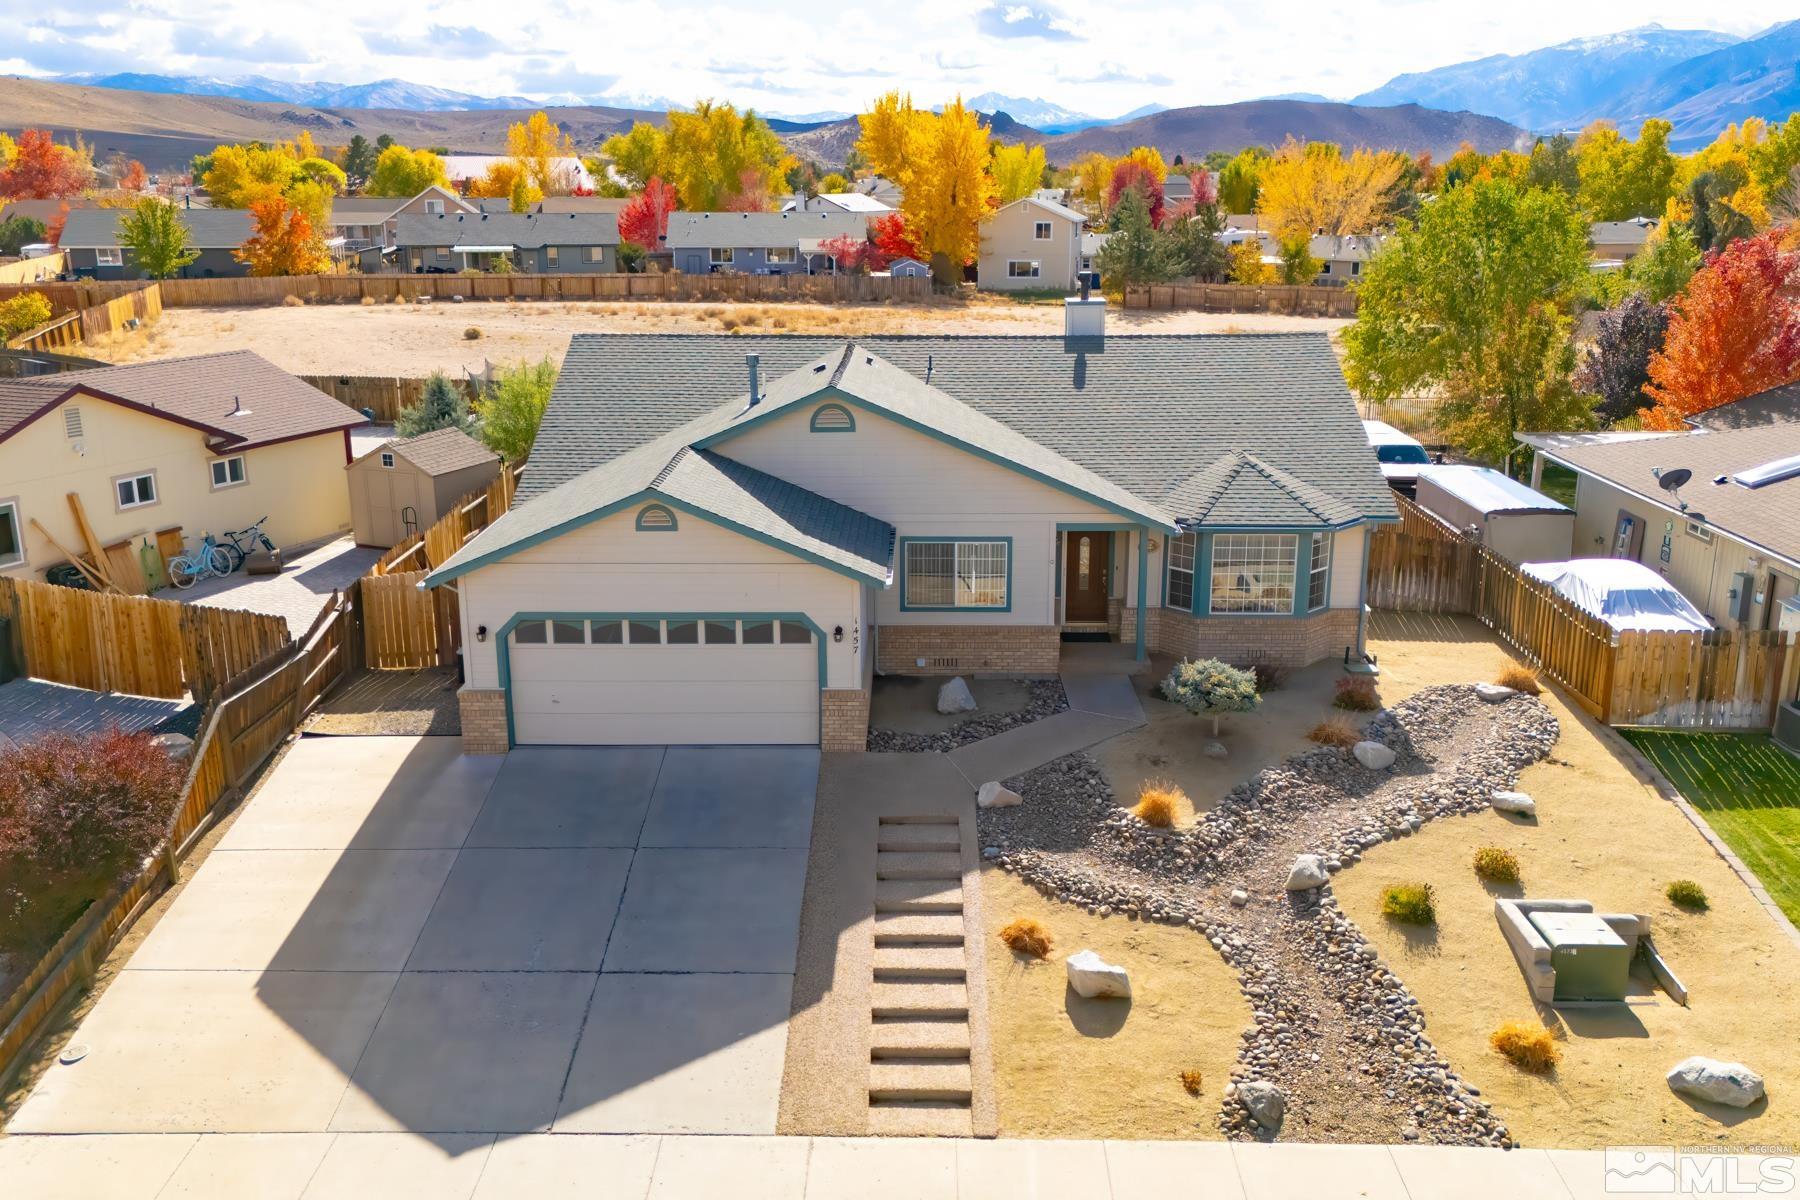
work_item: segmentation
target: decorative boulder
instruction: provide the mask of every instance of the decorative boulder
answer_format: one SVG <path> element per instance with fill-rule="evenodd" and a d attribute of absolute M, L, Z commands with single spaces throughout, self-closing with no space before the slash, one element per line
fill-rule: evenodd
<path fill-rule="evenodd" d="M 1083 998 L 1130 998 L 1132 994 L 1129 978 L 1125 969 L 1105 962 L 1092 950 L 1084 949 L 1066 959 L 1066 972 L 1069 985 Z"/>
<path fill-rule="evenodd" d="M 1324 885 L 1330 878 L 1322 856 L 1314 854 L 1303 854 L 1296 857 L 1286 884 L 1287 891 L 1298 891 L 1314 889 Z"/>
<path fill-rule="evenodd" d="M 1233 890 L 1230 894 L 1229 901 L 1233 907 L 1243 908 L 1249 903 L 1249 895 L 1247 891 L 1241 888 Z"/>
<path fill-rule="evenodd" d="M 1357 742 L 1353 748 L 1353 755 L 1361 765 L 1370 770 L 1380 770 L 1392 766 L 1396 759 L 1396 752 L 1383 743 L 1365 740 Z"/>
<path fill-rule="evenodd" d="M 1201 751 L 1204 755 L 1211 758 L 1224 758 L 1228 756 L 1229 750 L 1221 741 L 1208 741 Z"/>
<path fill-rule="evenodd" d="M 953 714 L 975 711 L 978 707 L 969 685 L 962 677 L 958 676 L 951 679 L 940 687 L 936 703 L 937 711 L 941 714 Z"/>
<path fill-rule="evenodd" d="M 1765 1091 L 1764 1080 L 1759 1074 L 1741 1063 L 1727 1062 L 1702 1056 L 1693 1056 L 1683 1060 L 1669 1071 L 1665 1079 L 1674 1092 L 1707 1102 L 1741 1108 L 1748 1107 L 1764 1097 Z"/>
<path fill-rule="evenodd" d="M 1238 1084 L 1236 1095 L 1252 1119 L 1261 1128 L 1272 1131 L 1280 1128 L 1285 1116 L 1285 1097 L 1274 1084 L 1259 1079 Z"/>
<path fill-rule="evenodd" d="M 990 781 L 980 785 L 977 794 L 977 807 L 984 809 L 1015 806 L 1022 803 L 1022 797 L 1017 793 L 1005 787 L 997 781 Z"/>
<path fill-rule="evenodd" d="M 1487 703 L 1500 703 L 1518 693 L 1515 689 L 1492 683 L 1476 683 L 1474 687 L 1475 692 L 1479 699 Z"/>
<path fill-rule="evenodd" d="M 1493 809 L 1500 812 L 1529 817 L 1535 817 L 1535 801 L 1530 795 L 1516 791 L 1497 791 L 1492 794 L 1490 803 Z"/>

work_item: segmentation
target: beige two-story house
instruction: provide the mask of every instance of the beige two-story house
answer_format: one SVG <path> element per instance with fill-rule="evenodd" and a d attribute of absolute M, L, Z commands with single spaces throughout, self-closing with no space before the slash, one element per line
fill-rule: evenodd
<path fill-rule="evenodd" d="M 1072 209 L 1049 200 L 1027 197 L 1001 207 L 982 223 L 977 285 L 984 289 L 1009 291 L 1052 290 L 1075 291 L 1082 262 L 1084 215 Z"/>

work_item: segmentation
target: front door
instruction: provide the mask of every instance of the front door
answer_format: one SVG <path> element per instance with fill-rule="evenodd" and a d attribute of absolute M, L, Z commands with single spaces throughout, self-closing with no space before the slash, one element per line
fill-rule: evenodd
<path fill-rule="evenodd" d="M 1066 622 L 1105 622 L 1108 618 L 1109 577 L 1112 533 L 1104 531 L 1071 531 L 1066 534 L 1064 594 Z"/>

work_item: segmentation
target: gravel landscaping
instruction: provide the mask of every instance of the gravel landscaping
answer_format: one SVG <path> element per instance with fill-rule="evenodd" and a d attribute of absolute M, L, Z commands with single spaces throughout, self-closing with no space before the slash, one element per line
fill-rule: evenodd
<path fill-rule="evenodd" d="M 1017 727 L 1043 719 L 1068 709 L 1068 703 L 1060 678 L 1024 680 L 1028 693 L 1023 706 L 1013 711 L 985 714 L 979 711 L 949 729 L 929 733 L 873 727 L 869 729 L 867 748 L 869 752 L 944 753 Z"/>
<path fill-rule="evenodd" d="M 1475 1089 L 1460 1078 L 1428 1038 L 1419 1004 L 1338 905 L 1330 885 L 1290 893 L 1287 878 L 1298 854 L 1319 854 L 1328 874 L 1352 867 L 1371 847 L 1409 835 L 1434 818 L 1486 810 L 1493 792 L 1514 787 L 1521 769 L 1546 757 L 1560 733 L 1556 719 L 1541 701 L 1522 695 L 1486 704 L 1466 685 L 1429 688 L 1374 718 L 1363 735 L 1396 752 L 1392 767 L 1367 769 L 1347 750 L 1323 748 L 1296 755 L 1234 787 L 1190 829 L 1152 829 L 1118 805 L 1093 759 L 1074 754 L 1007 782 L 1026 798 L 1019 807 L 981 811 L 978 818 L 984 857 L 1050 895 L 1103 916 L 1116 914 L 1195 929 L 1236 971 L 1254 1021 L 1243 1033 L 1232 1081 L 1224 1087 L 1217 1121 L 1227 1137 L 1312 1141 L 1508 1145 L 1512 1136 Z M 1433 932 L 1425 926 L 1408 936 L 1427 944 Z"/>

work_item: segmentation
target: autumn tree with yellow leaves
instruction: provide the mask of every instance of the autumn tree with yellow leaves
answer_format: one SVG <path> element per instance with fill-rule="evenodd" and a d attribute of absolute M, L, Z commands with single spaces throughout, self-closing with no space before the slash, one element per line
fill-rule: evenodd
<path fill-rule="evenodd" d="M 1046 166 L 1046 156 L 1042 145 L 1029 146 L 1018 144 L 997 146 L 994 151 L 991 166 L 998 204 L 1007 204 L 1031 195 L 1040 187 Z"/>
<path fill-rule="evenodd" d="M 504 191 L 489 193 L 493 195 L 514 195 L 517 176 L 523 175 L 528 189 L 536 192 L 539 200 L 545 195 L 567 195 L 575 182 L 570 177 L 567 163 L 577 155 L 573 141 L 540 109 L 526 121 L 510 125 L 507 132 L 507 156 L 513 170 Z"/>
<path fill-rule="evenodd" d="M 641 191 L 651 178 L 659 177 L 676 189 L 683 208 L 690 211 L 743 210 L 747 204 L 765 208 L 768 198 L 784 188 L 787 172 L 797 163 L 764 120 L 751 111 L 740 113 L 732 105 L 701 100 L 691 112 L 669 111 L 665 128 L 638 122 L 626 133 L 613 136 L 602 145 L 603 153 L 634 191 Z"/>
<path fill-rule="evenodd" d="M 895 91 L 881 97 L 870 112 L 860 115 L 861 136 L 856 146 L 876 173 L 894 181 L 902 191 L 901 212 L 910 238 L 930 258 L 934 276 L 944 283 L 960 278 L 960 269 L 979 255 L 979 223 L 995 206 L 997 195 L 990 167 L 989 136 L 976 113 L 966 107 L 960 97 L 937 113 L 915 107 L 910 96 Z"/>
<path fill-rule="evenodd" d="M 1291 138 L 1258 171 L 1257 210 L 1280 241 L 1287 242 L 1320 234 L 1339 237 L 1370 233 L 1382 220 L 1409 161 L 1402 154 L 1358 148 L 1346 156 L 1335 143 L 1300 143 Z"/>

